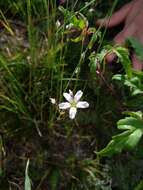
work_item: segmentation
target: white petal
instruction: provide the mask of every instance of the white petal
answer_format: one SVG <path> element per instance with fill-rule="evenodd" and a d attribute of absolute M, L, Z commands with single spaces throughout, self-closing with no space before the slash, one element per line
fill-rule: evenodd
<path fill-rule="evenodd" d="M 70 89 L 69 92 L 69 93 L 73 98 L 73 93 Z"/>
<path fill-rule="evenodd" d="M 64 102 L 62 103 L 61 103 L 57 106 L 59 106 L 59 109 L 69 109 L 71 106 L 72 105 L 68 102 Z"/>
<path fill-rule="evenodd" d="M 84 93 L 80 90 L 78 91 L 77 92 L 74 97 L 74 99 L 77 103 L 79 101 L 83 94 Z"/>
<path fill-rule="evenodd" d="M 73 98 L 70 93 L 63 93 L 63 95 L 68 102 L 74 101 L 73 100 Z"/>
<path fill-rule="evenodd" d="M 78 108 L 88 108 L 89 107 L 89 103 L 85 101 L 79 101 L 76 106 Z"/>
<path fill-rule="evenodd" d="M 58 29 L 61 25 L 60 21 L 58 19 L 56 22 L 56 26 Z"/>
<path fill-rule="evenodd" d="M 69 111 L 69 115 L 70 119 L 74 119 L 76 115 L 77 111 L 78 110 L 74 107 L 71 107 Z"/>
<path fill-rule="evenodd" d="M 56 104 L 56 102 L 55 98 L 49 98 L 52 104 Z"/>

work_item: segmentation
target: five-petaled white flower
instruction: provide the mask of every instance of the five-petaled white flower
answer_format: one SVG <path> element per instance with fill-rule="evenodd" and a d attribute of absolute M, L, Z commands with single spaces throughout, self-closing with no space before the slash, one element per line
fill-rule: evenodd
<path fill-rule="evenodd" d="M 63 102 L 59 104 L 59 109 L 64 109 L 62 110 L 69 109 L 69 117 L 70 119 L 74 119 L 76 115 L 77 111 L 77 108 L 87 108 L 89 107 L 89 103 L 85 101 L 79 101 L 83 94 L 83 92 L 81 90 L 77 91 L 77 92 L 74 96 L 73 93 L 70 89 L 69 92 L 70 93 L 63 93 L 63 95 L 68 102 Z"/>

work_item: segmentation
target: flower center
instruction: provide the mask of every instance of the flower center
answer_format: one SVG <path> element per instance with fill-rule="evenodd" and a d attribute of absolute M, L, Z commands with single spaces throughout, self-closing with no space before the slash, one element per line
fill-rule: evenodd
<path fill-rule="evenodd" d="M 77 102 L 73 100 L 71 103 L 71 107 L 75 107 L 76 109 Z"/>

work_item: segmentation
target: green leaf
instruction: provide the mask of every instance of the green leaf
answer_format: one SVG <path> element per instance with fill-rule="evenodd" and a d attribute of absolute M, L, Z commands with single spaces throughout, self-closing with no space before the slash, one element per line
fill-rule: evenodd
<path fill-rule="evenodd" d="M 95 75 L 96 75 L 96 68 L 101 66 L 100 65 L 103 61 L 104 63 L 105 54 L 106 56 L 107 52 L 104 48 L 100 53 L 92 52 L 89 57 L 90 63 L 89 61 L 90 72 Z"/>
<path fill-rule="evenodd" d="M 135 190 L 143 190 L 143 181 L 142 179 L 134 189 Z"/>
<path fill-rule="evenodd" d="M 60 12 L 64 15 L 65 19 L 67 17 L 71 17 L 73 15 L 69 12 L 71 11 L 69 11 L 63 7 L 61 6 L 58 7 L 58 8 Z"/>
<path fill-rule="evenodd" d="M 127 140 L 126 143 L 125 142 L 127 148 L 131 149 L 135 147 L 139 141 L 143 133 L 143 131 L 140 129 L 138 129 L 136 130 L 129 135 Z"/>
<path fill-rule="evenodd" d="M 138 58 L 143 61 L 143 46 L 136 38 L 132 37 L 131 37 L 127 39 L 127 43 L 133 48 Z"/>
<path fill-rule="evenodd" d="M 26 165 L 25 174 L 25 186 L 24 190 L 31 190 L 31 181 L 28 174 L 29 166 L 29 158 Z"/>
<path fill-rule="evenodd" d="M 108 143 L 106 147 L 99 152 L 97 152 L 97 155 L 102 156 L 111 156 L 116 153 L 120 153 L 123 149 L 125 145 L 125 143 L 127 140 L 129 133 L 130 132 L 124 132 L 119 135 L 113 137 L 115 138 L 113 139 Z"/>
<path fill-rule="evenodd" d="M 117 126 L 119 130 L 120 129 L 124 130 L 125 128 L 125 130 L 128 129 L 133 130 L 134 129 L 138 129 L 138 128 L 143 130 L 143 121 L 139 119 L 137 119 L 133 117 L 127 117 L 123 119 L 122 119 L 117 122 Z"/>
<path fill-rule="evenodd" d="M 93 32 L 91 39 L 88 45 L 88 48 L 91 49 L 92 49 L 92 48 L 97 40 L 99 37 L 100 39 L 101 33 L 99 32 L 97 32 L 95 28 L 89 28 L 88 30 L 91 32 Z"/>
<path fill-rule="evenodd" d="M 121 151 L 125 149 L 125 150 L 128 149 L 128 150 L 132 149 L 137 145 L 143 134 L 143 123 L 142 116 L 141 112 L 129 112 L 129 115 L 133 115 L 130 117 L 125 117 L 125 118 L 118 121 L 117 124 L 118 129 L 125 130 L 123 133 L 113 136 L 111 141 L 108 143 L 106 147 L 99 152 L 98 151 L 97 155 L 102 156 L 111 156 L 116 153 L 120 153 Z"/>
<path fill-rule="evenodd" d="M 121 74 L 117 74 L 113 76 L 112 79 L 115 80 L 122 82 L 120 83 L 130 88 L 131 94 L 131 95 L 135 96 L 133 95 L 143 94 L 143 87 L 141 79 L 139 77 L 131 75 L 133 76 L 130 78 L 126 75 Z"/>
<path fill-rule="evenodd" d="M 75 38 L 72 38 L 71 41 L 76 43 L 82 41 L 83 39 L 83 35 L 81 35 Z"/>
<path fill-rule="evenodd" d="M 82 30 L 86 27 L 86 23 L 84 19 L 80 18 L 82 19 L 79 19 L 75 16 L 73 16 L 71 20 L 71 24 L 72 23 L 74 27 L 80 28 Z"/>
<path fill-rule="evenodd" d="M 128 115 L 137 119 L 142 119 L 143 117 L 143 115 L 141 111 L 133 112 L 125 111 L 124 114 Z"/>
<path fill-rule="evenodd" d="M 118 46 L 114 48 L 113 51 L 117 56 L 118 56 L 119 60 L 123 66 L 124 69 L 128 77 L 131 78 L 132 76 L 132 66 L 131 61 L 129 57 L 129 53 L 127 49 L 123 47 L 119 46 Z"/>
<path fill-rule="evenodd" d="M 50 178 L 50 182 L 51 190 L 56 190 L 57 188 L 59 177 L 59 170 L 56 168 L 55 168 L 52 173 Z"/>

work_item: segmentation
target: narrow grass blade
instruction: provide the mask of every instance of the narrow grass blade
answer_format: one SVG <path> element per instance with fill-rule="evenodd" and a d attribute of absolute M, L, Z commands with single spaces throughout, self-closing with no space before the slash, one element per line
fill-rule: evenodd
<path fill-rule="evenodd" d="M 24 190 L 31 190 L 31 182 L 30 178 L 28 174 L 29 166 L 29 158 L 26 165 L 25 174 L 25 185 Z"/>

